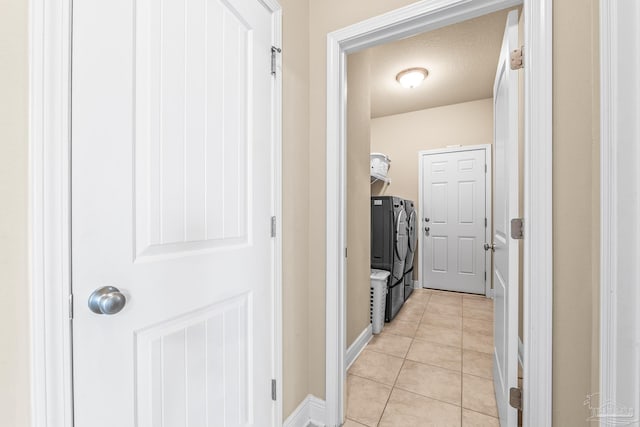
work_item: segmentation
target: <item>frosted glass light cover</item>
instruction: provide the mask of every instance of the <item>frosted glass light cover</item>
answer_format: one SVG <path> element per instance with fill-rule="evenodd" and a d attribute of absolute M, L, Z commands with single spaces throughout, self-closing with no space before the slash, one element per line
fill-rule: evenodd
<path fill-rule="evenodd" d="M 428 71 L 424 68 L 411 68 L 402 71 L 397 74 L 396 79 L 403 87 L 408 88 L 414 88 L 420 85 L 424 80 L 428 74 Z"/>

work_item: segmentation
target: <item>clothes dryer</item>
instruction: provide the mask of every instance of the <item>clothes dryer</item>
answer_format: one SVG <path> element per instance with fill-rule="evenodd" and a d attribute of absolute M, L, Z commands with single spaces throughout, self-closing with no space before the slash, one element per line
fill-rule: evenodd
<path fill-rule="evenodd" d="M 385 321 L 389 322 L 394 318 L 404 303 L 404 266 L 408 245 L 408 239 L 407 218 L 403 199 L 391 196 L 373 196 L 371 200 L 371 267 L 391 272 L 386 300 Z"/>

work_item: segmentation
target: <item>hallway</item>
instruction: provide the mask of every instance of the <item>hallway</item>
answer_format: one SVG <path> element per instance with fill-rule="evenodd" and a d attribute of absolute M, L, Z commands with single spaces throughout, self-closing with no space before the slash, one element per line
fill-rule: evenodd
<path fill-rule="evenodd" d="M 493 358 L 493 301 L 482 296 L 419 289 L 414 292 L 394 321 L 385 325 L 383 332 L 372 339 L 348 371 L 347 388 L 347 421 L 344 427 L 447 426 L 499 426 L 492 378 Z"/>

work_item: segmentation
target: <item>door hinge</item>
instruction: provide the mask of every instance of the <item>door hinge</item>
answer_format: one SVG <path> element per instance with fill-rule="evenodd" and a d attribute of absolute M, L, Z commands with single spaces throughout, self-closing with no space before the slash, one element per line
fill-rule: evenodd
<path fill-rule="evenodd" d="M 522 410 L 522 391 L 520 388 L 512 387 L 514 388 L 510 388 L 509 398 L 509 402 L 510 406 L 519 410 Z"/>
<path fill-rule="evenodd" d="M 488 221 L 487 218 L 484 218 L 484 223 L 486 229 L 488 225 Z"/>
<path fill-rule="evenodd" d="M 485 173 L 489 172 L 488 171 L 488 167 L 487 164 L 484 165 Z"/>
<path fill-rule="evenodd" d="M 277 217 L 273 216 L 271 218 L 271 237 L 276 237 L 276 218 Z"/>
<path fill-rule="evenodd" d="M 273 46 L 271 48 L 271 74 L 274 75 L 276 74 L 276 54 L 281 53 L 283 49 Z"/>
<path fill-rule="evenodd" d="M 275 379 L 272 379 L 271 382 L 271 396 L 273 401 L 276 401 L 277 399 L 277 384 Z"/>
<path fill-rule="evenodd" d="M 523 58 L 523 54 L 524 46 L 522 46 L 518 49 L 516 49 L 511 52 L 510 57 L 510 67 L 512 70 L 516 70 L 520 69 L 524 67 Z"/>
<path fill-rule="evenodd" d="M 510 226 L 510 230 L 511 238 L 514 239 L 518 240 L 523 239 L 523 219 L 521 218 L 515 218 L 511 220 Z"/>
<path fill-rule="evenodd" d="M 73 298 L 73 294 L 70 294 L 68 298 L 69 316 L 69 320 L 73 320 L 74 316 Z"/>
<path fill-rule="evenodd" d="M 484 275 L 484 280 L 486 283 L 487 279 L 487 273 L 485 270 Z"/>
<path fill-rule="evenodd" d="M 348 250 L 347 252 L 347 247 L 345 247 L 345 256 L 344 254 L 345 258 L 347 258 Z"/>

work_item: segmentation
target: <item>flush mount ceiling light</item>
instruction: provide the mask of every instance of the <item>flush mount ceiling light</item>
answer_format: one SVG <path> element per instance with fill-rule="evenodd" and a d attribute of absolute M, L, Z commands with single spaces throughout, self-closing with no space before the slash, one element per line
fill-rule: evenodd
<path fill-rule="evenodd" d="M 396 79 L 400 85 L 406 88 L 414 88 L 420 85 L 427 76 L 428 74 L 428 70 L 420 67 L 410 68 L 402 71 L 397 74 Z"/>

